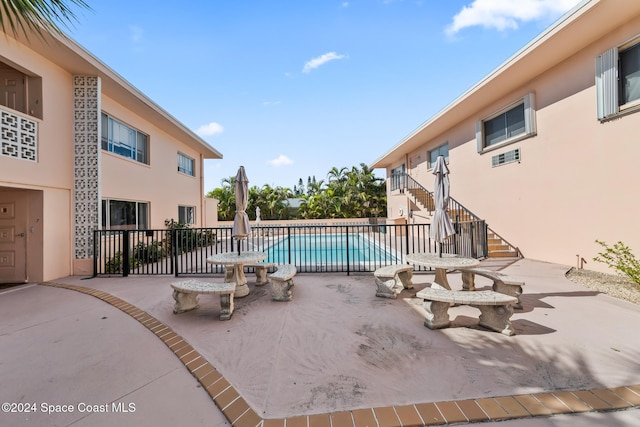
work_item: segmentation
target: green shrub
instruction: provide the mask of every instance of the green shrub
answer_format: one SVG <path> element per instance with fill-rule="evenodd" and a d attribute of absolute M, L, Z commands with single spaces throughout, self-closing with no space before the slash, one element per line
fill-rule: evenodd
<path fill-rule="evenodd" d="M 599 252 L 597 256 L 592 259 L 595 261 L 605 263 L 611 268 L 615 269 L 618 273 L 629 278 L 638 285 L 640 285 L 640 262 L 632 253 L 631 249 L 620 241 L 614 244 L 613 247 L 609 247 L 605 242 L 597 240 L 595 241 L 604 248 L 604 252 Z"/>
<path fill-rule="evenodd" d="M 147 245 L 143 242 L 138 242 L 134 248 L 133 254 L 133 258 L 140 261 L 142 263 L 149 263 L 158 262 L 166 256 L 166 251 L 158 241 L 154 241 Z"/>
<path fill-rule="evenodd" d="M 105 273 L 114 274 L 121 273 L 123 265 L 121 252 L 117 252 L 113 258 L 108 259 L 105 265 Z"/>
<path fill-rule="evenodd" d="M 110 274 L 117 274 L 122 273 L 123 269 L 123 265 L 122 254 L 121 252 L 117 252 L 113 258 L 108 259 L 105 265 L 105 273 Z M 140 261 L 133 257 L 129 257 L 129 268 L 132 269 L 136 268 L 140 265 Z"/>
<path fill-rule="evenodd" d="M 191 251 L 201 247 L 213 245 L 216 241 L 216 234 L 209 230 L 203 232 L 190 229 L 188 224 L 185 224 L 172 218 L 164 221 L 168 230 L 166 233 L 166 245 L 168 253 L 172 253 L 173 237 L 174 229 L 176 234 L 176 250 L 178 254 Z"/>

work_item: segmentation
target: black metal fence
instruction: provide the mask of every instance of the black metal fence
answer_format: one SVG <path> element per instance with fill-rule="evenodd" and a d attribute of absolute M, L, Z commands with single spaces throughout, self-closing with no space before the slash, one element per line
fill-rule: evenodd
<path fill-rule="evenodd" d="M 269 256 L 265 261 L 280 264 L 294 264 L 300 272 L 343 272 L 348 273 L 371 272 L 384 265 L 403 263 L 405 254 L 417 252 L 433 252 L 454 253 L 473 258 L 483 258 L 487 256 L 487 229 L 484 221 L 455 222 L 457 234 L 440 247 L 429 236 L 429 224 L 390 225 L 386 224 L 342 225 L 270 226 L 253 227 L 250 236 L 240 242 L 240 250 L 263 251 Z M 94 276 L 105 275 L 172 275 L 177 276 L 222 274 L 225 266 L 207 263 L 207 258 L 218 253 L 237 251 L 239 242 L 232 238 L 230 227 L 208 228 L 147 230 L 94 230 Z"/>

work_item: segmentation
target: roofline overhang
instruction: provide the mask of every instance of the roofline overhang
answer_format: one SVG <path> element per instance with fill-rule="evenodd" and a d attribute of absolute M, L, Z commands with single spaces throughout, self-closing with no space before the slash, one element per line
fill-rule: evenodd
<path fill-rule="evenodd" d="M 408 153 L 427 143 L 477 113 L 495 100 L 507 95 L 536 77 L 597 40 L 640 13 L 640 0 L 583 0 L 534 39 L 477 83 L 413 131 L 390 150 L 371 164 L 371 169 L 390 167 Z"/>
<path fill-rule="evenodd" d="M 120 75 L 68 36 L 62 33 L 48 32 L 43 32 L 41 36 L 34 34 L 28 35 L 21 33 L 13 35 L 5 34 L 6 40 L 13 39 L 19 43 L 27 46 L 40 55 L 74 75 L 89 75 L 101 77 L 102 92 L 116 101 L 132 108 L 139 115 L 183 143 L 201 153 L 205 159 L 222 159 L 222 154 L 178 120 L 144 94 Z"/>

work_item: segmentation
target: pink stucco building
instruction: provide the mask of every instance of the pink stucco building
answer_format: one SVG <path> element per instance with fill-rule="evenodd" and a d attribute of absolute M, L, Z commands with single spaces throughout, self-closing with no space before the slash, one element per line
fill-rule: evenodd
<path fill-rule="evenodd" d="M 515 247 L 526 257 L 569 265 L 577 265 L 579 259 L 587 260 L 586 269 L 607 270 L 606 266 L 591 260 L 602 248 L 594 242 L 597 238 L 611 244 L 622 240 L 640 257 L 640 226 L 637 219 L 640 203 L 637 186 L 640 180 L 640 0 L 585 0 L 491 73 L 375 161 L 371 167 L 386 169 L 388 180 L 388 221 L 428 221 L 428 212 L 409 192 L 391 185 L 391 176 L 405 173 L 429 190 L 433 190 L 432 164 L 439 153 L 445 155 L 450 166 L 451 196 L 486 221 L 490 227 Z M 408 212 L 417 213 L 409 219 Z"/>
<path fill-rule="evenodd" d="M 215 205 L 204 199 L 203 176 L 203 159 L 221 159 L 221 154 L 112 70 L 73 41 L 59 35 L 48 35 L 44 40 L 33 33 L 29 37 L 1 34 L 0 39 L 0 135 L 0 283 L 48 280 L 72 274 L 92 274 L 92 233 L 94 229 L 143 228 L 165 228 L 165 219 L 179 219 L 201 227 L 216 218 Z"/>

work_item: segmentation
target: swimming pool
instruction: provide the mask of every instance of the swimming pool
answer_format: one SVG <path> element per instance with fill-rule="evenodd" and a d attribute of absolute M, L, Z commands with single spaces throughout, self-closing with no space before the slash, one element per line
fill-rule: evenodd
<path fill-rule="evenodd" d="M 297 234 L 282 238 L 267 249 L 268 257 L 266 261 L 281 264 L 288 263 L 300 266 L 310 265 L 322 270 L 330 271 L 332 266 L 341 265 L 384 264 L 398 262 L 395 256 L 365 235 L 357 233 L 349 234 Z"/>

